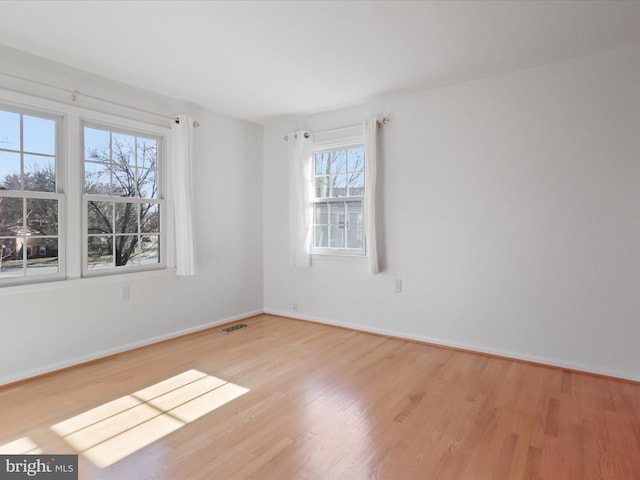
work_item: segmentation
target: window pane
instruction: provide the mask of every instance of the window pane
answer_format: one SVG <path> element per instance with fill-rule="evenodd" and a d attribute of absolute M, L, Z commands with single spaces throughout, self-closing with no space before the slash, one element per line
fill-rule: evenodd
<path fill-rule="evenodd" d="M 360 172 L 364 171 L 364 147 L 360 147 L 355 149 L 350 149 L 348 152 L 348 172 Z"/>
<path fill-rule="evenodd" d="M 110 169 L 109 164 L 89 162 L 84 162 L 85 180 L 85 192 L 87 193 L 99 195 L 111 195 L 110 174 Z"/>
<path fill-rule="evenodd" d="M 54 155 L 56 154 L 56 134 L 55 130 L 56 124 L 54 120 L 23 115 L 23 139 L 24 143 L 23 150 L 27 152 Z"/>
<path fill-rule="evenodd" d="M 137 183 L 139 191 L 139 196 L 142 198 L 146 198 L 153 199 L 157 198 L 157 178 L 155 170 L 138 169 L 138 174 Z"/>
<path fill-rule="evenodd" d="M 55 192 L 56 188 L 55 158 L 35 155 L 24 155 L 24 189 L 30 191 L 51 192 Z"/>
<path fill-rule="evenodd" d="M 50 199 L 27 199 L 27 233 L 33 235 L 58 235 L 58 201 Z"/>
<path fill-rule="evenodd" d="M 347 192 L 347 174 L 339 174 L 332 177 L 332 192 L 331 197 L 337 197 L 346 196 Z"/>
<path fill-rule="evenodd" d="M 27 240 L 28 249 L 27 262 L 27 276 L 31 275 L 54 274 L 59 272 L 58 245 L 58 239 L 47 238 L 29 237 Z"/>
<path fill-rule="evenodd" d="M 113 233 L 113 204 L 110 202 L 88 201 L 88 233 L 90 234 Z"/>
<path fill-rule="evenodd" d="M 316 175 L 325 175 L 329 174 L 329 152 L 325 153 L 315 154 L 315 171 Z"/>
<path fill-rule="evenodd" d="M 110 163 L 110 134 L 108 131 L 85 127 L 84 130 L 84 138 L 85 160 Z"/>
<path fill-rule="evenodd" d="M 112 178 L 113 184 L 113 193 L 115 196 L 126 197 L 135 197 L 137 193 L 137 187 L 135 175 L 135 168 L 125 163 L 114 163 L 113 166 Z"/>
<path fill-rule="evenodd" d="M 115 241 L 115 265 L 120 266 L 133 265 L 139 263 L 137 256 L 139 254 L 138 245 L 138 235 L 117 235 Z"/>
<path fill-rule="evenodd" d="M 155 233 L 160 232 L 160 225 L 159 204 L 140 204 L 140 233 Z"/>
<path fill-rule="evenodd" d="M 23 264 L 22 255 L 23 251 L 22 246 L 22 240 L 14 238 L 0 238 L 0 278 L 20 276 L 24 275 L 23 268 Z"/>
<path fill-rule="evenodd" d="M 316 226 L 315 228 L 314 245 L 317 247 L 324 247 L 324 248 L 328 247 L 328 226 Z"/>
<path fill-rule="evenodd" d="M 314 205 L 315 215 L 314 213 L 315 224 L 328 224 L 328 214 L 329 208 L 327 202 L 322 203 L 318 203 Z"/>
<path fill-rule="evenodd" d="M 20 151 L 20 114 L 17 113 L 0 110 L 0 148 Z"/>
<path fill-rule="evenodd" d="M 140 265 L 148 265 L 160 263 L 160 240 L 158 235 L 148 235 L 141 237 L 139 259 Z"/>
<path fill-rule="evenodd" d="M 112 162 L 120 164 L 126 164 L 135 166 L 136 162 L 135 147 L 136 146 L 135 137 L 131 135 L 127 135 L 116 133 L 112 133 Z"/>
<path fill-rule="evenodd" d="M 361 227 L 363 223 L 362 201 L 353 201 L 349 202 L 346 202 L 347 208 L 348 221 L 349 225 L 353 226 L 357 226 Z"/>
<path fill-rule="evenodd" d="M 336 248 L 344 248 L 344 227 L 333 225 L 329 225 L 329 247 Z"/>
<path fill-rule="evenodd" d="M 0 250 L 1 258 L 6 261 L 15 259 L 17 254 L 16 243 L 16 239 L 12 237 L 4 238 L 0 237 Z"/>
<path fill-rule="evenodd" d="M 112 238 L 111 236 L 90 236 L 88 239 L 88 268 L 93 269 L 108 268 L 113 267 Z"/>
<path fill-rule="evenodd" d="M 346 159 L 347 159 L 345 150 L 331 152 L 331 174 L 342 173 L 346 173 Z"/>
<path fill-rule="evenodd" d="M 329 212 L 330 210 L 329 219 L 329 224 L 337 225 L 345 222 L 345 218 L 344 203 L 342 202 L 337 202 L 329 204 Z"/>
<path fill-rule="evenodd" d="M 11 236 L 23 234 L 23 199 L 20 198 L 0 197 L 0 235 L 7 236 Z"/>
<path fill-rule="evenodd" d="M 319 176 L 321 177 L 316 177 L 315 182 L 316 182 L 315 186 L 316 192 L 315 196 L 318 198 L 327 197 L 329 196 L 329 176 Z"/>
<path fill-rule="evenodd" d="M 349 174 L 349 195 L 355 196 L 356 195 L 364 195 L 364 174 L 361 173 L 357 174 Z"/>
<path fill-rule="evenodd" d="M 130 203 L 115 203 L 115 223 L 116 233 L 138 233 L 138 204 Z"/>
<path fill-rule="evenodd" d="M 137 138 L 137 163 L 138 167 L 149 168 L 157 168 L 157 141 L 152 139 Z"/>
<path fill-rule="evenodd" d="M 21 179 L 20 154 L 16 153 L 0 151 L 0 186 L 10 190 L 21 190 Z"/>
<path fill-rule="evenodd" d="M 361 249 L 364 247 L 363 240 L 363 231 L 359 228 L 347 228 L 346 233 L 347 231 L 347 248 L 357 249 Z"/>

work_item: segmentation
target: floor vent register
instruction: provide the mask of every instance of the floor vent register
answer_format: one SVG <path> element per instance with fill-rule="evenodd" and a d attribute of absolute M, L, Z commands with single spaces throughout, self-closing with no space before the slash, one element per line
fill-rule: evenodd
<path fill-rule="evenodd" d="M 241 329 L 249 326 L 246 324 L 236 324 L 220 330 L 222 331 L 220 332 L 230 333 L 239 329 Z"/>

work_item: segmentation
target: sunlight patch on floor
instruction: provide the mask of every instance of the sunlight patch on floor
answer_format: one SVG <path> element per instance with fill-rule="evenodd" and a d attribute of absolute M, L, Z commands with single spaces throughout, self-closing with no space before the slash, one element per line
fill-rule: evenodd
<path fill-rule="evenodd" d="M 1 445 L 0 446 L 0 454 L 7 455 L 16 455 L 35 454 L 39 454 L 43 451 L 28 437 L 23 437 L 17 440 Z"/>
<path fill-rule="evenodd" d="M 192 369 L 126 396 L 119 398 L 52 426 L 52 430 L 63 438 L 75 449 L 100 468 L 105 468 L 176 430 L 240 396 L 247 393 L 249 389 Z"/>

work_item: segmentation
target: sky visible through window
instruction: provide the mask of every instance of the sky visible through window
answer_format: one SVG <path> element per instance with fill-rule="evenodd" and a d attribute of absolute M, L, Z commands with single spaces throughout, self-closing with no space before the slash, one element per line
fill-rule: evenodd
<path fill-rule="evenodd" d="M 0 109 L 0 187 L 9 188 L 5 185 L 7 177 L 21 174 L 20 151 L 24 150 L 24 164 L 25 172 L 45 169 L 50 166 L 55 167 L 56 141 L 56 124 L 55 120 L 24 114 L 22 118 L 22 143 L 21 136 L 20 114 Z"/>

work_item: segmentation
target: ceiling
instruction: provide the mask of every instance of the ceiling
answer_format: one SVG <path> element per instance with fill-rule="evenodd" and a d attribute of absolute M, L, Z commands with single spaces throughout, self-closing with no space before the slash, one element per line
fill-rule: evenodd
<path fill-rule="evenodd" d="M 354 104 L 392 94 L 432 88 L 549 63 L 640 43 L 640 1 L 258 1 L 5 1 L 0 1 L 0 44 L 17 49 L 145 89 L 201 105 L 225 114 L 260 123 L 276 115 L 300 115 Z"/>

